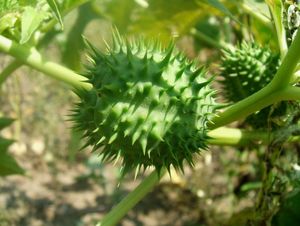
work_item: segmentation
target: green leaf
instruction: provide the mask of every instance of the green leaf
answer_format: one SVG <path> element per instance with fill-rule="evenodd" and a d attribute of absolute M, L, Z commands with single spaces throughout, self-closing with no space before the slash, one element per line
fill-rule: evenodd
<path fill-rule="evenodd" d="M 18 1 L 16 0 L 1 0 L 0 3 L 0 17 L 1 15 L 1 14 L 5 14 L 5 13 L 13 11 L 14 9 L 19 7 Z"/>
<path fill-rule="evenodd" d="M 55 0 L 47 0 L 48 4 L 54 13 L 56 18 L 60 24 L 60 25 L 63 31 L 63 23 L 59 7 L 58 6 L 58 5 Z"/>
<path fill-rule="evenodd" d="M 0 130 L 10 125 L 14 120 L 15 119 L 7 118 L 0 118 Z"/>
<path fill-rule="evenodd" d="M 133 12 L 135 16 L 130 24 L 128 24 L 128 31 L 133 34 L 140 33 L 149 37 L 159 36 L 159 39 L 164 42 L 168 42 L 172 36 L 180 36 L 189 32 L 190 29 L 198 22 L 200 18 L 203 18 L 206 14 L 202 8 L 198 6 L 195 0 L 191 1 L 177 0 L 172 1 L 172 5 L 168 1 L 154 0 L 148 1 L 149 6 L 146 8 L 140 8 Z M 118 29 L 120 27 L 117 25 Z"/>
<path fill-rule="evenodd" d="M 0 138 L 0 176 L 5 176 L 13 174 L 23 174 L 24 172 L 24 170 L 20 167 L 12 156 L 7 153 L 7 150 L 9 146 L 13 143 L 13 140 L 5 139 L 1 137 Z M 8 118 L 0 118 L 0 130 L 9 125 L 13 122 L 13 120 Z"/>
<path fill-rule="evenodd" d="M 87 3 L 78 8 L 78 14 L 75 22 L 69 33 L 68 33 L 66 45 L 63 52 L 62 57 L 62 61 L 70 68 L 76 71 L 80 71 L 81 67 L 81 57 L 80 59 L 81 52 L 84 48 L 84 44 L 82 39 L 82 35 L 84 32 L 87 26 L 93 19 L 97 18 L 97 15 L 95 15 L 91 7 L 91 4 Z"/>
<path fill-rule="evenodd" d="M 300 219 L 300 214 L 299 216 L 300 210 L 300 190 L 296 190 L 294 191 L 289 193 L 289 195 L 284 199 L 278 212 L 275 216 L 272 221 L 272 225 L 275 226 L 294 226 L 299 225 Z"/>
<path fill-rule="evenodd" d="M 206 0 L 202 1 L 198 1 L 197 0 L 198 4 L 203 4 L 201 3 L 207 4 L 215 8 L 231 18 L 232 19 L 238 23 L 240 23 L 237 18 L 236 19 L 230 11 L 229 11 L 227 7 L 218 0 Z"/>
<path fill-rule="evenodd" d="M 234 17 L 233 16 L 231 13 L 220 1 L 216 0 L 205 0 L 204 2 L 210 5 L 224 13 L 226 15 L 230 17 Z"/>
<path fill-rule="evenodd" d="M 15 25 L 17 21 L 17 14 L 13 13 L 10 13 L 5 15 L 0 18 L 0 34 L 3 33 L 6 29 L 13 28 Z"/>
<path fill-rule="evenodd" d="M 0 138 L 0 152 L 6 152 L 8 147 L 14 142 L 13 140 L 5 139 L 1 137 Z"/>
<path fill-rule="evenodd" d="M 22 15 L 21 22 L 21 38 L 20 43 L 23 44 L 27 42 L 31 37 L 33 33 L 37 30 L 42 22 L 49 17 L 49 13 L 48 12 L 36 9 L 30 6 L 24 8 L 24 11 Z"/>
<path fill-rule="evenodd" d="M 15 174 L 23 174 L 24 172 L 24 171 L 17 163 L 14 159 L 14 158 L 10 156 L 10 155 L 3 151 L 0 151 L 0 176 L 5 176 Z"/>

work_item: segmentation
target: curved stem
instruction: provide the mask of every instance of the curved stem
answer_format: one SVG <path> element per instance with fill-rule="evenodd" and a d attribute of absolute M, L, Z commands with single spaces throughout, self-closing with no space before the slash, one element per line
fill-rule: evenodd
<path fill-rule="evenodd" d="M 131 192 L 106 215 L 105 216 L 97 225 L 98 226 L 113 226 L 117 224 L 128 212 L 130 210 L 148 193 L 150 192 L 159 181 L 161 177 L 160 177 L 156 171 L 154 171 L 146 178 Z M 162 169 L 161 176 L 163 175 L 165 171 L 163 170 Z"/>
<path fill-rule="evenodd" d="M 14 59 L 13 61 L 9 63 L 9 64 L 0 74 L 0 86 L 4 83 L 9 76 L 11 74 L 23 64 L 19 61 Z"/>
<path fill-rule="evenodd" d="M 278 91 L 274 90 L 270 83 L 269 85 L 264 88 L 256 93 L 242 100 L 231 106 L 221 113 L 214 118 L 209 126 L 212 129 L 220 127 L 228 124 L 232 122 L 246 117 L 251 114 L 279 101 L 288 100 L 300 100 L 300 88 L 298 87 L 289 86 Z"/>
<path fill-rule="evenodd" d="M 0 50 L 1 50 L 13 56 L 17 59 L 25 64 L 30 66 L 41 72 L 42 72 L 49 76 L 53 78 L 64 82 L 76 88 L 84 88 L 88 89 L 92 86 L 90 84 L 83 82 L 87 79 L 82 76 L 67 68 L 55 63 L 48 61 L 44 60 L 42 56 L 34 49 L 30 49 L 16 43 L 10 40 L 5 37 L 0 35 Z"/>
<path fill-rule="evenodd" d="M 259 12 L 258 9 L 257 9 L 253 7 L 249 4 L 248 4 L 243 1 L 239 2 L 238 0 L 236 3 L 237 4 L 244 9 L 243 10 L 252 16 L 257 19 L 262 23 L 268 27 L 272 27 L 272 24 L 270 19 L 265 15 Z"/>
<path fill-rule="evenodd" d="M 212 121 L 209 126 L 212 129 L 220 127 L 228 124 L 232 122 L 248 116 L 249 115 L 261 109 L 278 101 L 278 99 L 270 98 L 270 95 L 272 95 L 272 90 L 270 86 L 266 86 L 266 87 L 250 96 L 236 103 L 228 108 L 223 112 L 220 113 L 212 119 Z"/>
<path fill-rule="evenodd" d="M 199 31 L 194 28 L 193 27 L 190 31 L 190 34 L 197 38 L 198 39 L 205 42 L 211 46 L 215 47 L 215 48 L 220 50 L 225 49 L 227 49 L 229 45 L 229 44 L 224 43 L 222 42 L 218 42 L 212 38 L 205 34 Z"/>

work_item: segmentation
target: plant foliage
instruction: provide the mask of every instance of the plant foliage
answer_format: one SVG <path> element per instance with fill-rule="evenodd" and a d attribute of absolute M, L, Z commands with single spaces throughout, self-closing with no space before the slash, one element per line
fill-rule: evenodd
<path fill-rule="evenodd" d="M 0 176 L 5 176 L 15 174 L 22 174 L 25 172 L 24 171 L 17 163 L 14 159 L 8 152 L 8 148 L 13 142 L 13 140 L 6 139 L 0 136 Z M 14 121 L 8 118 L 0 118 L 0 130 L 10 125 L 10 124 Z"/>

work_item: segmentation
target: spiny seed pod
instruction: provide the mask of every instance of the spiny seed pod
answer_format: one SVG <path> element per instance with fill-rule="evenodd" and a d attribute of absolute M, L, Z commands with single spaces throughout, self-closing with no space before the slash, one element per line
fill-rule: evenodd
<path fill-rule="evenodd" d="M 264 87 L 269 83 L 276 73 L 279 66 L 279 61 L 280 59 L 278 54 L 273 54 L 270 50 L 266 48 L 262 48 L 254 43 L 250 43 L 243 42 L 241 45 L 234 49 L 230 49 L 224 50 L 224 56 L 221 62 L 221 76 L 224 78 L 221 82 L 223 85 L 226 97 L 228 101 L 236 102 L 247 97 L 256 92 Z"/>
<path fill-rule="evenodd" d="M 154 166 L 159 173 L 162 167 L 169 169 L 171 165 L 182 171 L 184 159 L 193 166 L 193 154 L 206 147 L 207 135 L 207 123 L 214 115 L 215 110 L 220 106 L 214 102 L 214 92 L 209 85 L 211 81 L 205 78 L 206 74 L 204 68 L 196 68 L 195 63 L 188 60 L 181 54 L 175 52 L 173 43 L 166 48 L 162 48 L 158 43 L 146 42 L 142 40 L 134 41 L 124 40 L 116 32 L 113 36 L 113 46 L 107 48 L 107 52 L 101 52 L 91 46 L 92 52 L 90 56 L 92 65 L 88 67 L 85 75 L 94 88 L 90 90 L 77 90 L 80 101 L 74 110 L 73 119 L 77 128 L 83 131 L 87 141 L 86 146 L 92 145 L 94 150 L 99 150 L 103 160 L 123 159 L 123 168 L 124 172 L 134 169 L 145 169 L 149 166 Z"/>
<path fill-rule="evenodd" d="M 225 50 L 221 63 L 221 76 L 224 80 L 220 81 L 224 90 L 225 99 L 230 102 L 237 102 L 247 97 L 265 87 L 272 79 L 276 73 L 280 62 L 280 56 L 271 52 L 269 49 L 261 47 L 254 43 L 249 44 L 244 41 L 241 45 L 233 50 Z M 248 117 L 246 121 L 254 127 L 256 128 L 261 127 L 265 127 L 268 121 L 268 117 L 271 115 L 277 115 L 285 111 L 281 108 L 285 108 L 284 104 L 280 104 L 280 108 L 273 111 L 270 107 L 263 109 L 259 112 Z"/>

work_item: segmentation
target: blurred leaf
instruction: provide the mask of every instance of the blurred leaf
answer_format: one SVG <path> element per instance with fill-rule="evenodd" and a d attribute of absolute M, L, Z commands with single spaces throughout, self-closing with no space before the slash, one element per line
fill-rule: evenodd
<path fill-rule="evenodd" d="M 242 185 L 241 190 L 242 192 L 246 192 L 251 190 L 255 190 L 261 188 L 262 184 L 262 182 L 258 181 L 260 182 L 249 182 L 245 184 Z"/>
<path fill-rule="evenodd" d="M 15 13 L 10 13 L 5 15 L 0 18 L 0 34 L 6 30 L 7 29 L 12 28 L 14 27 L 16 22 L 17 22 L 17 14 Z"/>
<path fill-rule="evenodd" d="M 58 6 L 55 0 L 47 0 L 48 3 L 50 7 L 54 13 L 56 18 L 60 24 L 60 25 L 63 31 L 63 23 L 60 11 Z"/>
<path fill-rule="evenodd" d="M 23 174 L 24 172 L 24 171 L 17 163 L 14 159 L 14 158 L 10 156 L 10 155 L 5 152 L 0 150 L 0 176 L 5 176 L 15 174 Z"/>
<path fill-rule="evenodd" d="M 66 13 L 75 8 L 88 2 L 92 2 L 94 0 L 64 0 L 61 5 L 60 9 L 62 10 L 60 11 Z"/>
<path fill-rule="evenodd" d="M 5 139 L 1 137 L 0 138 L 0 151 L 2 151 L 7 150 L 7 149 L 14 141 L 13 140 Z"/>
<path fill-rule="evenodd" d="M 8 147 L 13 143 L 13 140 L 5 139 L 1 137 L 0 138 L 0 176 L 5 176 L 13 174 L 20 174 L 24 173 L 24 171 L 17 163 L 12 156 L 10 156 L 7 152 Z M 6 118 L 0 118 L 0 130 L 7 126 L 9 126 L 13 121 L 12 119 Z"/>
<path fill-rule="evenodd" d="M 37 30 L 42 22 L 49 17 L 49 13 L 48 12 L 36 9 L 30 6 L 24 8 L 24 11 L 22 15 L 21 22 L 21 38 L 20 43 L 23 44 L 27 42 L 31 37 L 33 33 Z"/>
<path fill-rule="evenodd" d="M 80 55 L 81 51 L 84 47 L 84 44 L 82 38 L 82 34 L 83 34 L 86 27 L 89 23 L 92 20 L 98 16 L 92 11 L 90 3 L 87 3 L 78 8 L 78 15 L 74 24 L 67 36 L 67 41 L 63 52 L 62 61 L 70 68 L 77 71 L 80 71 L 81 67 L 81 60 Z"/>
<path fill-rule="evenodd" d="M 244 0 L 245 4 L 246 5 L 252 9 L 254 11 L 261 14 L 266 17 L 266 18 L 271 19 L 270 10 L 269 12 L 268 7 L 266 3 L 264 2 L 266 1 L 252 0 Z"/>
<path fill-rule="evenodd" d="M 0 118 L 0 130 L 10 125 L 14 120 L 10 118 Z"/>
<path fill-rule="evenodd" d="M 122 33 L 126 31 L 131 21 L 132 15 L 134 15 L 133 12 L 137 4 L 134 0 L 111 0 L 107 5 L 105 14 L 112 20 L 113 24 L 117 26 L 118 30 Z"/>
<path fill-rule="evenodd" d="M 294 226 L 299 225 L 300 219 L 300 214 L 299 216 L 300 210 L 300 190 L 296 190 L 294 191 L 289 193 L 289 195 L 283 201 L 279 210 L 272 220 L 272 225 L 275 226 Z"/>
<path fill-rule="evenodd" d="M 44 4 L 46 0 L 18 0 L 18 1 L 21 7 L 22 6 L 36 6 L 38 4 Z"/>
<path fill-rule="evenodd" d="M 214 7 L 222 12 L 226 15 L 230 17 L 234 17 L 233 16 L 231 13 L 220 1 L 216 0 L 205 0 L 203 1 L 210 5 Z"/>
<path fill-rule="evenodd" d="M 174 36 L 176 37 L 189 32 L 189 31 L 200 19 L 206 15 L 198 4 L 194 1 L 174 0 L 171 5 L 168 1 L 155 0 L 148 1 L 148 8 L 138 8 L 134 15 L 135 15 L 134 19 L 131 24 L 129 28 L 130 33 L 134 34 L 139 33 L 145 34 L 146 36 L 153 37 L 159 37 L 163 41 L 167 41 Z"/>
<path fill-rule="evenodd" d="M 216 48 L 219 44 L 219 48 L 221 48 L 220 39 L 221 41 L 221 30 L 220 25 L 214 18 L 210 17 L 206 17 L 198 22 L 195 26 L 191 31 L 195 39 L 195 43 L 194 44 L 196 49 L 199 50 L 203 47 L 211 47 Z"/>
<path fill-rule="evenodd" d="M 6 13 L 13 11 L 17 8 L 19 7 L 18 0 L 1 0 L 0 3 L 0 16 Z"/>

